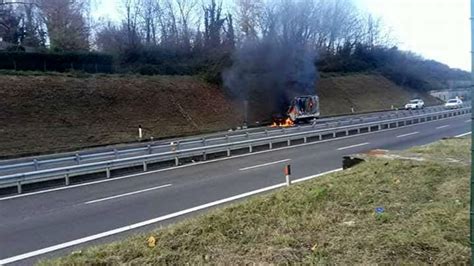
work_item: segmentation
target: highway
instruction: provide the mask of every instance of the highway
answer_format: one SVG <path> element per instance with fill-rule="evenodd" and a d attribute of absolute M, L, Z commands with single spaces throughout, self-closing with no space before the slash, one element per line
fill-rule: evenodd
<path fill-rule="evenodd" d="M 432 142 L 442 138 L 461 135 L 470 131 L 470 114 L 398 128 L 298 145 L 266 151 L 180 166 L 172 169 L 153 171 L 77 185 L 0 198 L 0 264 L 10 263 L 20 265 L 31 264 L 40 258 L 60 255 L 82 246 L 110 241 L 135 232 L 148 229 L 172 222 L 216 206 L 283 186 L 284 178 L 282 171 L 284 164 L 292 164 L 292 179 L 299 179 L 340 169 L 342 156 L 374 149 L 403 149 Z"/>

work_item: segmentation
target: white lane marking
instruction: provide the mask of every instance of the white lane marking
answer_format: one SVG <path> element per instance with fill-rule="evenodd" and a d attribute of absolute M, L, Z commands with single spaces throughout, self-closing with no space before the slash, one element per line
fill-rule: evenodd
<path fill-rule="evenodd" d="M 285 160 L 281 160 L 267 163 L 253 166 L 242 168 L 238 170 L 243 171 L 244 171 L 253 169 L 263 167 L 277 164 L 285 162 L 291 161 L 291 159 L 283 159 Z"/>
<path fill-rule="evenodd" d="M 95 240 L 117 234 L 134 229 L 142 227 L 163 221 L 208 208 L 247 197 L 286 186 L 286 183 L 282 183 L 263 188 L 237 195 L 212 202 L 180 211 L 155 218 L 119 228 L 97 234 L 74 240 L 37 250 L 11 257 L 0 260 L 0 265 L 2 265 L 19 261 L 40 255 L 77 245 Z M 295 183 L 301 182 L 343 170 L 340 168 L 315 175 L 301 178 L 293 181 Z"/>
<path fill-rule="evenodd" d="M 343 147 L 336 149 L 339 151 L 348 149 L 357 147 L 364 146 L 369 144 L 371 143 L 366 142 L 364 143 L 362 143 L 354 145 Z"/>
<path fill-rule="evenodd" d="M 457 138 L 466 136 L 471 134 L 473 132 L 468 132 L 466 133 L 465 133 L 455 136 Z"/>
<path fill-rule="evenodd" d="M 413 135 L 419 134 L 419 132 L 414 132 L 410 133 L 401 135 L 398 135 L 397 138 L 401 138 Z"/>
<path fill-rule="evenodd" d="M 0 198 L 0 202 L 1 201 L 24 197 L 40 194 L 75 188 L 85 186 L 108 182 L 111 182 L 128 178 L 163 172 L 167 171 L 171 171 L 183 168 L 192 167 L 199 165 L 212 163 L 246 157 L 289 149 L 293 149 L 305 146 L 316 145 L 323 143 L 331 142 L 346 139 L 373 134 L 388 132 L 393 131 L 401 129 L 399 128 L 391 128 L 378 131 L 374 131 L 365 133 L 330 139 L 314 142 L 300 144 L 289 146 L 282 147 L 270 150 L 259 151 L 257 152 L 216 159 L 178 166 L 169 168 L 151 171 L 129 175 L 120 177 L 116 177 L 109 179 L 100 180 L 81 184 L 73 185 L 34 192 Z M 438 122 L 441 120 L 433 120 L 419 124 L 414 124 L 406 126 L 400 127 L 405 128 L 415 127 L 421 125 Z M 447 119 L 456 118 L 469 115 L 469 114 L 459 116 L 444 118 L 443 120 Z"/>
<path fill-rule="evenodd" d="M 468 123 L 472 121 L 472 119 L 468 119 L 470 120 L 465 120 L 466 123 Z"/>
<path fill-rule="evenodd" d="M 163 185 L 146 189 L 141 190 L 127 193 L 122 194 L 104 198 L 99 199 L 85 202 L 85 204 L 91 204 L 109 200 L 119 198 L 133 195 L 146 192 L 155 190 L 172 186 L 172 184 L 165 184 L 167 185 Z"/>
<path fill-rule="evenodd" d="M 449 127 L 449 125 L 446 125 L 442 126 L 436 127 L 436 129 L 440 129 L 444 128 Z"/>

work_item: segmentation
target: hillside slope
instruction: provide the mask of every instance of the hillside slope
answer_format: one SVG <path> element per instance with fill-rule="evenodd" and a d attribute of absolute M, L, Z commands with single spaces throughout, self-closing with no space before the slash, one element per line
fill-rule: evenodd
<path fill-rule="evenodd" d="M 0 155 L 6 155 L 66 150 L 75 148 L 124 142 L 136 141 L 138 137 L 137 129 L 140 124 L 144 129 L 144 138 L 186 135 L 229 128 L 238 123 L 241 116 L 231 102 L 226 99 L 219 89 L 192 77 L 181 77 L 101 76 L 90 78 L 84 78 L 37 76 L 0 76 L 0 130 L 2 137 L 0 141 Z"/>
<path fill-rule="evenodd" d="M 92 146 L 137 141 L 137 127 L 142 124 L 146 139 L 188 135 L 228 129 L 242 124 L 242 108 L 238 102 L 227 99 L 222 91 L 216 86 L 210 85 L 195 77 L 183 76 L 133 76 L 101 75 L 78 78 L 64 75 L 25 76 L 0 75 L 0 157 L 4 157 L 71 150 Z M 355 75 L 338 77 L 323 77 L 319 82 L 317 90 L 321 97 L 322 116 L 350 113 L 351 105 L 358 112 L 387 109 L 394 105 L 401 105 L 413 96 L 418 96 L 411 91 L 398 87 L 383 77 L 374 75 Z M 263 121 L 270 119 L 271 114 L 259 114 L 258 120 Z M 437 102 L 427 95 L 424 99 L 430 104 Z"/>
<path fill-rule="evenodd" d="M 422 98 L 427 105 L 433 105 L 440 104 L 439 100 L 427 94 L 422 94 L 410 89 L 400 87 L 384 77 L 379 75 L 374 75 L 356 74 L 347 76 L 323 77 L 319 82 L 317 89 L 321 99 L 321 111 L 322 115 L 335 115 L 339 114 L 350 113 L 352 107 L 358 112 L 365 112 L 391 108 L 392 104 L 395 107 L 402 107 L 409 100 L 415 98 Z"/>

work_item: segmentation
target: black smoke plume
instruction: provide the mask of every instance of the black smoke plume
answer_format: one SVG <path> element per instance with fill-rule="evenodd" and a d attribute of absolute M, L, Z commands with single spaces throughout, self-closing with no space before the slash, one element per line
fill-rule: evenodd
<path fill-rule="evenodd" d="M 287 32 L 276 30 L 259 39 L 248 40 L 238 47 L 233 55 L 233 66 L 223 73 L 224 84 L 231 94 L 249 102 L 250 121 L 270 119 L 272 115 L 285 114 L 293 97 L 300 95 L 316 95 L 316 88 L 315 84 L 318 77 L 315 65 L 316 54 L 301 35 L 286 27 L 279 27 L 284 28 Z M 280 17 L 281 25 L 292 22 Z"/>

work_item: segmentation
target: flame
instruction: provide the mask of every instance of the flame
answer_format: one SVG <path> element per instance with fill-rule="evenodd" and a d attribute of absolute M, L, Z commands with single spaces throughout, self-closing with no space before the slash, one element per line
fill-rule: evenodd
<path fill-rule="evenodd" d="M 278 123 L 274 122 L 273 123 L 271 126 L 272 128 L 281 127 L 290 127 L 294 126 L 294 122 L 289 118 L 287 118 L 283 123 L 281 122 L 277 124 Z"/>

